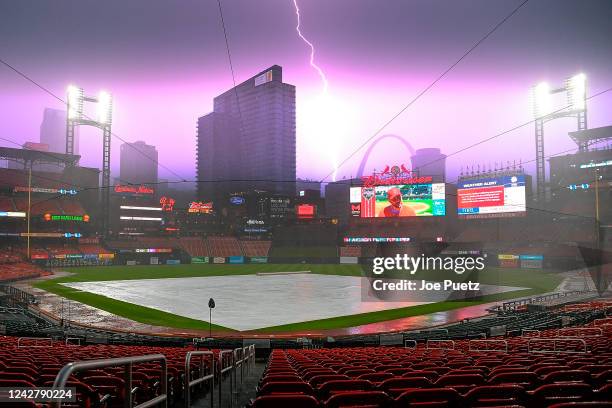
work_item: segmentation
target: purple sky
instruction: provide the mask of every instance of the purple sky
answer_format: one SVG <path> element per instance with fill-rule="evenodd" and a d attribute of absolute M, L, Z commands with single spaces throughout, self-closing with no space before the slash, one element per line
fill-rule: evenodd
<path fill-rule="evenodd" d="M 321 105 L 322 80 L 308 62 L 310 49 L 295 33 L 296 17 L 292 0 L 221 0 L 238 83 L 274 63 L 283 66 L 284 81 L 297 86 L 297 168 L 299 177 L 320 178 L 333 171 L 330 149 L 335 150 L 335 159 L 341 162 L 492 27 L 521 1 L 470 0 L 466 1 L 299 0 L 303 33 L 316 47 L 316 61 L 329 80 L 328 101 Z M 158 147 L 159 161 L 189 180 L 195 177 L 195 133 L 197 117 L 212 110 L 212 98 L 232 86 L 216 0 L 145 0 L 67 1 L 5 0 L 0 5 L 0 57 L 63 98 L 67 84 L 74 83 L 95 94 L 100 88 L 114 93 L 114 133 L 129 141 L 143 140 Z M 427 94 L 382 132 L 404 135 L 415 148 L 439 147 L 447 154 L 531 119 L 528 101 L 529 87 L 544 79 L 557 86 L 567 77 L 581 71 L 587 73 L 589 94 L 612 87 L 612 3 L 608 0 L 532 0 Z M 0 136 L 20 142 L 37 141 L 44 107 L 62 108 L 59 102 L 0 64 Z M 449 158 L 447 168 L 452 178 L 462 165 L 534 158 L 533 125 Z M 388 163 L 409 163 L 408 153 L 393 139 L 379 143 L 365 169 L 381 168 Z M 566 133 L 574 129 L 575 120 L 567 118 L 547 125 L 546 154 L 556 153 L 573 147 Z M 611 125 L 612 91 L 589 102 L 589 127 Z M 82 165 L 101 166 L 101 141 L 94 130 L 81 131 Z M 354 174 L 362 156 L 362 151 L 338 170 L 339 178 Z M 113 176 L 118 176 L 119 139 L 113 139 Z M 160 167 L 160 177 L 176 178 Z"/>

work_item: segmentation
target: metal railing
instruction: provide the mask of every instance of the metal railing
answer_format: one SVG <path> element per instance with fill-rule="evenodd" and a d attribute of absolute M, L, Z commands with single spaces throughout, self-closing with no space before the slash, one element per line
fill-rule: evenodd
<path fill-rule="evenodd" d="M 53 386 L 54 389 L 61 389 L 65 387 L 68 380 L 71 375 L 76 372 L 108 367 L 120 366 L 124 367 L 125 394 L 124 403 L 124 408 L 145 408 L 160 405 L 165 408 L 167 407 L 168 396 L 167 385 L 167 361 L 165 356 L 161 354 L 153 354 L 139 356 L 103 359 L 73 362 L 66 365 L 62 368 L 56 377 Z M 160 361 L 162 370 L 161 387 L 161 394 L 134 407 L 131 391 L 132 389 L 132 367 L 134 363 L 150 362 L 151 361 Z M 61 408 L 62 402 L 56 402 L 54 407 Z"/>
<path fill-rule="evenodd" d="M 17 341 L 17 348 L 28 347 L 47 347 L 52 346 L 55 340 L 53 338 L 27 337 L 19 337 Z M 34 344 L 29 344 L 29 341 L 33 341 Z M 25 342 L 28 344 L 23 344 Z M 42 342 L 44 344 L 39 344 Z"/>
<path fill-rule="evenodd" d="M 541 330 L 533 329 L 522 329 L 521 334 L 522 337 L 540 337 L 541 332 L 539 331 Z"/>
<path fill-rule="evenodd" d="M 67 337 L 65 340 L 65 345 L 68 346 L 80 346 L 81 344 L 81 338 L 77 337 Z"/>
<path fill-rule="evenodd" d="M 404 342 L 404 348 L 417 348 L 417 344 L 418 344 L 416 340 L 410 339 L 405 339 Z M 408 342 L 409 343 L 414 345 L 411 347 L 408 346 Z"/>
<path fill-rule="evenodd" d="M 487 340 L 469 340 L 468 345 L 470 351 L 503 351 L 508 354 L 508 342 L 505 340 L 499 340 L 489 339 Z M 492 344 L 490 345 L 497 344 L 502 345 L 504 349 L 500 350 L 499 348 L 473 348 L 472 346 L 477 344 L 481 344 L 485 345 Z"/>
<path fill-rule="evenodd" d="M 578 337 L 582 338 L 587 337 L 598 337 L 603 335 L 603 330 L 598 327 L 573 327 L 575 328 L 569 327 L 571 328 L 566 328 L 558 329 L 557 334 L 558 337 Z"/>
<path fill-rule="evenodd" d="M 572 338 L 568 337 L 556 338 L 551 337 L 549 338 L 533 338 L 529 339 L 528 344 L 528 352 L 531 353 L 579 353 L 583 354 L 588 353 L 587 345 L 584 339 L 578 338 Z M 581 344 L 584 350 L 582 351 L 557 350 L 557 346 L 558 342 L 575 342 Z M 553 350 L 532 350 L 532 343 L 545 343 L 548 342 L 552 342 Z"/>
<path fill-rule="evenodd" d="M 191 403 L 191 388 L 196 385 L 206 381 L 211 381 L 210 394 L 210 407 L 214 407 L 215 367 L 215 362 L 214 353 L 211 351 L 191 351 L 186 354 L 185 363 L 185 376 L 184 399 L 186 408 L 190 407 Z M 191 360 L 193 356 L 200 356 L 200 373 L 201 377 L 192 380 L 190 379 L 191 371 Z M 203 375 L 204 371 L 204 356 L 210 356 L 210 374 L 206 375 Z"/>
<path fill-rule="evenodd" d="M 218 370 L 219 379 L 218 383 L 219 391 L 219 407 L 221 407 L 222 399 L 222 393 L 223 375 L 228 372 L 230 373 L 230 381 L 229 406 L 232 407 L 233 401 L 233 380 L 231 376 L 235 374 L 234 351 L 232 350 L 220 350 L 218 358 L 219 362 L 218 366 Z M 230 364 L 224 367 L 224 355 L 228 355 L 230 358 Z"/>
<path fill-rule="evenodd" d="M 426 347 L 428 350 L 431 349 L 455 350 L 455 341 L 451 340 L 427 340 L 427 344 Z M 443 344 L 447 344 L 451 346 L 452 347 L 444 347 Z M 441 344 L 438 348 L 433 346 L 437 344 Z"/>

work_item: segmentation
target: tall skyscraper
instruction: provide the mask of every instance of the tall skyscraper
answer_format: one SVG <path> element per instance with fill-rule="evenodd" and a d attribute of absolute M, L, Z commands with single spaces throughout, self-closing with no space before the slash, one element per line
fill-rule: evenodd
<path fill-rule="evenodd" d="M 120 146 L 120 182 L 137 184 L 156 183 L 158 179 L 158 153 L 155 146 L 149 145 L 142 141 L 138 141 L 133 143 L 125 143 Z"/>
<path fill-rule="evenodd" d="M 45 108 L 43 115 L 43 120 L 40 127 L 40 143 L 48 144 L 50 152 L 65 153 L 66 151 L 66 111 L 49 108 Z M 74 141 L 74 154 L 79 154 L 79 138 L 78 131 L 76 131 Z"/>
<path fill-rule="evenodd" d="M 233 192 L 259 190 L 295 196 L 296 164 L 296 121 L 295 86 L 282 82 L 282 67 L 275 65 L 214 98 L 214 111 L 198 119 L 197 142 L 197 164 L 198 198 L 204 200 L 218 200 Z"/>
<path fill-rule="evenodd" d="M 413 156 L 411 157 L 412 169 L 417 171 L 419 176 L 431 176 L 434 182 L 446 182 L 446 155 L 442 153 L 439 148 L 423 148 L 417 150 Z"/>

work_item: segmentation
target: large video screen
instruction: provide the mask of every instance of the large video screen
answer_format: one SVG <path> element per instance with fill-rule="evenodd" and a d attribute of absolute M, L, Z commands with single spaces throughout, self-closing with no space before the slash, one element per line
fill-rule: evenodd
<path fill-rule="evenodd" d="M 459 216 L 483 216 L 499 214 L 520 213 L 526 213 L 526 200 L 525 175 L 515 175 L 492 178 L 462 181 L 458 183 L 457 198 L 457 207 Z"/>
<path fill-rule="evenodd" d="M 390 185 L 370 187 L 351 187 L 350 194 L 351 215 L 355 217 L 372 218 L 408 217 L 417 216 L 445 216 L 445 185 L 441 183 L 429 184 L 416 184 Z"/>

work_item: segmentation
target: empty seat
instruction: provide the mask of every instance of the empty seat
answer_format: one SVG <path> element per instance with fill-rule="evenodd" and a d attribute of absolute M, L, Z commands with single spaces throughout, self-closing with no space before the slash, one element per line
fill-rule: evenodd
<path fill-rule="evenodd" d="M 583 401 L 592 396 L 592 390 L 590 386 L 582 383 L 556 383 L 554 384 L 546 384 L 539 387 L 531 393 L 531 404 L 536 407 L 545 406 L 556 403 L 565 402 L 574 402 Z"/>
<path fill-rule="evenodd" d="M 302 381 L 298 381 L 292 382 L 285 381 L 281 382 L 268 382 L 261 387 L 258 392 L 259 396 L 283 393 L 300 394 L 309 395 L 313 395 L 314 391 L 312 387 L 307 383 Z"/>
<path fill-rule="evenodd" d="M 468 391 L 465 395 L 463 401 L 466 406 L 477 407 L 511 405 L 522 405 L 526 400 L 526 393 L 523 387 L 516 385 L 499 385 L 495 386 L 478 386 Z"/>
<path fill-rule="evenodd" d="M 455 390 L 451 388 L 433 388 L 429 389 L 420 389 L 407 391 L 403 393 L 395 399 L 395 407 L 399 408 L 401 407 L 420 406 L 430 408 L 445 408 L 456 404 L 460 399 L 460 394 Z"/>
<path fill-rule="evenodd" d="M 319 407 L 319 402 L 314 397 L 307 395 L 275 394 L 277 395 L 268 395 L 257 397 L 252 404 L 252 408 L 285 408 L 289 407 L 294 408 L 315 408 Z"/>
<path fill-rule="evenodd" d="M 332 395 L 324 404 L 324 408 L 367 407 L 387 407 L 392 401 L 386 393 L 379 391 L 353 391 Z"/>

